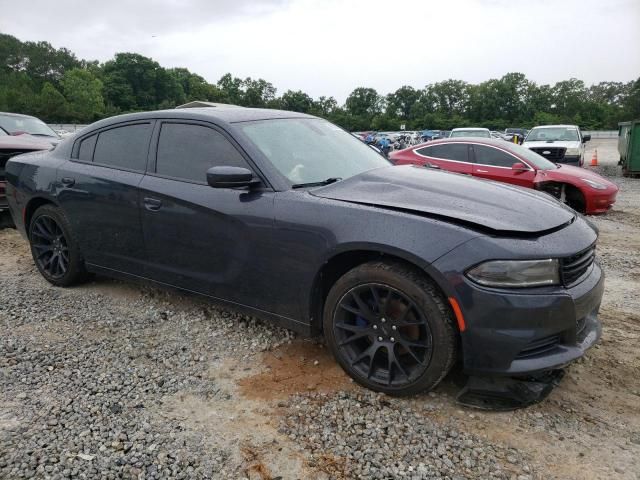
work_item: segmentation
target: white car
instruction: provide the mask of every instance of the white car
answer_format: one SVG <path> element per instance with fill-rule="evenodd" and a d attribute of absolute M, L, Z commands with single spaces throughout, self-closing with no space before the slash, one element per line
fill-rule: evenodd
<path fill-rule="evenodd" d="M 492 138 L 490 130 L 485 128 L 468 127 L 470 128 L 454 128 L 451 132 L 449 138 L 464 137 L 473 137 L 488 138 Z"/>
<path fill-rule="evenodd" d="M 530 130 L 523 143 L 523 145 L 552 162 L 557 163 L 569 164 L 582 167 L 584 163 L 585 143 L 590 140 L 590 135 L 582 135 L 578 126 L 572 125 L 550 125 L 548 126 L 537 126 Z"/>

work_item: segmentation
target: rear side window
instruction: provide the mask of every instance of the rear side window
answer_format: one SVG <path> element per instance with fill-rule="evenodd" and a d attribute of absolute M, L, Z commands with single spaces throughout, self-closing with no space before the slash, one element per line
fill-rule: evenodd
<path fill-rule="evenodd" d="M 515 163 L 520 162 L 517 158 L 501 150 L 494 148 L 478 145 L 473 145 L 473 148 L 475 156 L 475 160 L 477 164 L 502 167 L 511 167 Z"/>
<path fill-rule="evenodd" d="M 131 170 L 144 172 L 145 168 L 151 131 L 151 127 L 150 123 L 140 124 L 128 125 L 107 130 L 99 133 L 95 147 L 94 158 L 94 162 L 99 164 Z"/>
<path fill-rule="evenodd" d="M 213 166 L 233 166 L 249 168 L 244 159 L 229 140 L 220 133 L 213 129 L 202 125 L 173 123 L 164 123 L 161 128 L 157 152 L 156 174 L 183 179 L 206 184 L 206 171 Z"/>
<path fill-rule="evenodd" d="M 450 144 L 442 144 L 424 147 L 417 150 L 417 153 L 434 158 L 464 162 L 468 162 L 468 148 L 466 144 L 458 143 L 452 143 Z"/>
<path fill-rule="evenodd" d="M 93 155 L 96 142 L 98 134 L 95 134 L 82 140 L 79 147 L 78 154 L 78 160 L 85 161 L 89 162 L 93 161 Z"/>

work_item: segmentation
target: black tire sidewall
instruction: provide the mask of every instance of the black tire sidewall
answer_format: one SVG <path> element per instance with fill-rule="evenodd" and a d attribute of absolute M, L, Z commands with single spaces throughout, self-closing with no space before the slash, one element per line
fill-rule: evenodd
<path fill-rule="evenodd" d="M 73 235 L 71 228 L 67 219 L 63 212 L 58 208 L 52 205 L 45 205 L 38 208 L 31 218 L 29 225 L 29 239 L 33 260 L 38 270 L 45 279 L 52 284 L 58 286 L 70 286 L 84 279 L 86 275 L 86 271 L 84 267 L 84 262 L 78 246 L 78 243 Z M 58 225 L 62 231 L 66 241 L 69 253 L 69 266 L 66 273 L 60 277 L 52 277 L 45 271 L 41 267 L 37 259 L 37 254 L 32 245 L 32 230 L 36 220 L 43 216 L 51 217 Z"/>
<path fill-rule="evenodd" d="M 331 289 L 326 299 L 323 317 L 323 326 L 325 339 L 334 356 L 343 369 L 358 383 L 370 389 L 398 396 L 414 394 L 434 387 L 444 378 L 451 368 L 455 359 L 457 340 L 457 334 L 450 311 L 443 298 L 432 283 L 418 272 L 391 264 L 379 263 L 368 263 L 355 268 L 339 279 Z M 433 349 L 430 363 L 419 377 L 412 382 L 400 387 L 391 387 L 373 382 L 357 374 L 351 367 L 338 348 L 333 327 L 334 314 L 343 295 L 353 288 L 366 283 L 378 283 L 397 289 L 407 295 L 425 315 L 431 330 Z"/>

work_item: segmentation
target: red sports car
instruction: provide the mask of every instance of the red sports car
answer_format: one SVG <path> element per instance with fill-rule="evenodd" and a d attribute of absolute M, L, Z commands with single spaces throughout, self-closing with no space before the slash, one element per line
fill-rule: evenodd
<path fill-rule="evenodd" d="M 548 192 L 578 211 L 588 214 L 604 213 L 615 203 L 618 186 L 594 172 L 584 168 L 552 163 L 529 149 L 503 140 L 472 138 L 454 138 L 434 141 L 391 153 L 390 158 L 395 164 L 415 164 L 512 184 Z"/>

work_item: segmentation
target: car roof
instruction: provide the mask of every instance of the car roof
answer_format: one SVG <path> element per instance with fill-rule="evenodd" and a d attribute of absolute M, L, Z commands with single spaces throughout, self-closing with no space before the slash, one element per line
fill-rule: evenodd
<path fill-rule="evenodd" d="M 423 147 L 440 144 L 459 143 L 466 143 L 464 142 L 472 143 L 485 144 L 498 147 L 505 149 L 510 150 L 513 144 L 504 140 L 500 139 L 489 138 L 483 137 L 457 137 L 453 138 L 447 138 L 435 140 L 421 144 L 418 146 Z"/>
<path fill-rule="evenodd" d="M 38 118 L 30 115 L 16 113 L 8 112 L 0 112 L 0 116 L 8 116 L 26 118 L 36 118 L 36 119 Z"/>
<path fill-rule="evenodd" d="M 214 120 L 218 123 L 227 124 L 260 120 L 292 118 L 305 118 L 314 119 L 318 117 L 296 112 L 271 109 L 245 108 L 232 107 L 228 108 L 224 107 L 202 107 L 198 108 L 170 109 L 133 113 L 115 116 L 96 122 L 85 129 L 88 131 L 118 123 L 130 121 L 158 118 L 166 118 L 192 120 L 204 120 L 202 121 Z"/>
<path fill-rule="evenodd" d="M 451 131 L 489 131 L 489 129 L 481 127 L 461 127 L 457 128 L 455 128 Z"/>
<path fill-rule="evenodd" d="M 531 129 L 548 128 L 578 128 L 578 126 L 574 125 L 563 124 L 561 125 L 550 125 L 536 126 Z"/>

